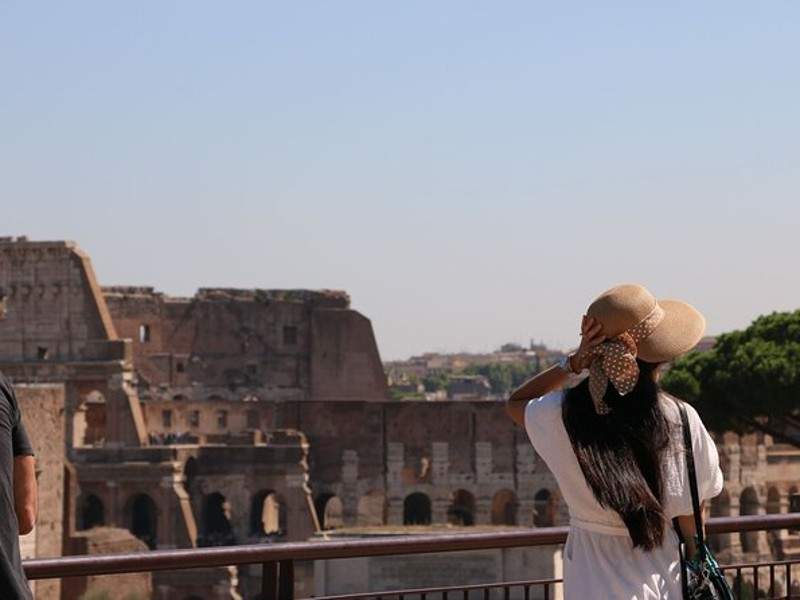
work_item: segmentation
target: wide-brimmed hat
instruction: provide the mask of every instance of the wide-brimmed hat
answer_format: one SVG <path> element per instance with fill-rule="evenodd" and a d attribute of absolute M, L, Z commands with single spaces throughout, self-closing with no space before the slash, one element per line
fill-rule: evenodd
<path fill-rule="evenodd" d="M 705 320 L 701 313 L 688 303 L 675 299 L 658 300 L 643 286 L 636 284 L 625 284 L 614 287 L 603 293 L 593 301 L 587 310 L 587 316 L 594 318 L 602 324 L 604 336 L 611 339 L 638 327 L 651 330 L 637 342 L 637 357 L 647 362 L 657 363 L 670 361 L 694 348 L 703 336 L 705 329 Z"/>
<path fill-rule="evenodd" d="M 607 338 L 603 343 L 591 349 L 593 357 L 590 367 L 589 388 L 596 412 L 600 414 L 607 414 L 612 410 L 605 401 L 605 395 L 610 381 L 622 397 L 635 388 L 640 374 L 636 358 L 652 363 L 668 362 L 689 351 L 700 341 L 705 329 L 705 319 L 695 308 L 684 302 L 676 300 L 658 300 L 643 286 L 636 284 L 628 284 L 615 287 L 605 292 L 593 301 L 587 310 L 587 316 L 596 319 L 602 326 L 602 334 Z"/>

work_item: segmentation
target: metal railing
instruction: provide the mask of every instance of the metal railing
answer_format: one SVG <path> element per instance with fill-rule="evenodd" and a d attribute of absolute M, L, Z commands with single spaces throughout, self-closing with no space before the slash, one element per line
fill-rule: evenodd
<path fill-rule="evenodd" d="M 800 561 L 772 561 L 763 563 L 742 563 L 722 566 L 722 569 L 732 586 L 736 598 L 741 598 L 746 588 L 750 590 L 748 595 L 753 598 L 781 599 L 786 598 L 800 598 L 800 593 L 792 594 L 791 584 L 792 580 L 792 565 L 800 565 Z M 783 571 L 786 588 L 785 594 L 780 595 L 776 583 L 779 572 Z M 762 585 L 765 578 L 761 571 L 766 571 L 766 585 Z M 758 596 L 759 591 L 768 594 L 767 596 Z"/>
<path fill-rule="evenodd" d="M 139 553 L 83 556 L 30 560 L 23 562 L 26 573 L 30 580 L 160 571 L 164 571 L 262 564 L 261 597 L 265 600 L 290 600 L 294 598 L 294 562 L 335 559 L 556 545 L 565 543 L 568 531 L 567 526 L 520 531 L 465 534 L 424 535 L 370 539 L 232 546 L 196 549 L 154 551 Z M 529 600 L 531 588 L 540 588 L 544 598 L 550 598 L 555 587 L 563 582 L 558 579 L 537 580 L 374 592 L 324 597 L 328 600 L 375 598 L 381 600 L 392 598 L 403 600 L 410 596 L 424 600 L 432 600 L 431 596 L 445 600 L 468 599 L 478 592 L 486 600 L 497 598 L 509 599 L 514 588 L 521 590 L 524 600 Z M 743 563 L 724 567 L 740 595 L 745 587 L 764 591 L 760 584 L 767 577 L 769 598 L 775 598 L 777 573 L 786 575 L 786 594 L 779 598 L 800 597 L 790 595 L 792 568 L 798 561 Z M 709 534 L 800 528 L 800 513 L 715 518 L 709 521 L 706 527 Z"/>

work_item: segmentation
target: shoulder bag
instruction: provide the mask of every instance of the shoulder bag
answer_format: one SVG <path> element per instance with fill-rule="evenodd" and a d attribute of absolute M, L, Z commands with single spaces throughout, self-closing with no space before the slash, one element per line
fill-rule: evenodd
<path fill-rule="evenodd" d="M 693 557 L 686 557 L 686 545 L 681 541 L 680 548 L 681 573 L 684 600 L 734 600 L 733 593 L 712 552 L 708 546 L 704 534 L 696 474 L 691 433 L 685 406 L 682 402 L 676 401 L 680 414 L 682 426 L 688 476 L 692 500 L 694 521 L 697 534 L 695 540 L 697 549 Z M 680 534 L 676 519 L 675 526 Z"/>

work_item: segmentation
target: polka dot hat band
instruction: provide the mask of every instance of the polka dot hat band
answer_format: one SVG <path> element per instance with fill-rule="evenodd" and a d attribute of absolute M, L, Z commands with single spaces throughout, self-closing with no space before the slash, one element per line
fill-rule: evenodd
<path fill-rule="evenodd" d="M 602 416 L 612 411 L 604 399 L 609 380 L 620 395 L 626 395 L 634 389 L 639 377 L 639 369 L 636 359 L 638 348 L 638 343 L 651 335 L 664 318 L 665 312 L 657 303 L 655 308 L 641 321 L 635 326 L 595 347 L 590 355 L 597 357 L 591 362 L 589 377 L 589 388 L 596 412 Z"/>

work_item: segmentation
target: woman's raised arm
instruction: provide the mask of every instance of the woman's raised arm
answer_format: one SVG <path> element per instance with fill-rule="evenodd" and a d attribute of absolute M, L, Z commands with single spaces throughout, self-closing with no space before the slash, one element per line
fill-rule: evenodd
<path fill-rule="evenodd" d="M 524 414 L 527 403 L 532 399 L 540 397 L 563 386 L 570 373 L 578 373 L 589 366 L 593 357 L 590 351 L 606 339 L 602 332 L 602 325 L 594 319 L 584 315 L 581 326 L 581 343 L 577 352 L 568 358 L 569 370 L 557 366 L 553 366 L 539 373 L 514 390 L 506 402 L 506 410 L 509 416 L 518 424 L 524 427 Z"/>

